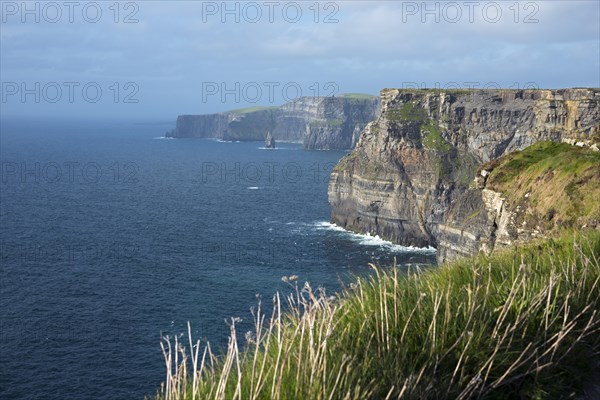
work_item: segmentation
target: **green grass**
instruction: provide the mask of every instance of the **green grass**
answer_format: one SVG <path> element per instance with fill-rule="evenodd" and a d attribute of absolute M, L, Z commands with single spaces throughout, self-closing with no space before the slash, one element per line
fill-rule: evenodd
<path fill-rule="evenodd" d="M 480 209 L 475 211 L 466 217 L 465 221 L 468 221 L 476 217 L 480 214 L 482 210 Z"/>
<path fill-rule="evenodd" d="M 528 209 L 529 219 L 539 219 L 540 224 L 557 224 L 561 226 L 571 226 L 582 225 L 587 222 L 594 223 L 600 220 L 600 158 L 600 153 L 587 149 L 562 143 L 546 142 L 539 142 L 521 151 L 509 154 L 482 167 L 492 171 L 485 186 L 504 194 L 509 204 L 514 208 Z M 552 215 L 552 221 L 544 221 L 544 215 Z"/>
<path fill-rule="evenodd" d="M 347 93 L 345 94 L 341 94 L 339 97 L 350 99 L 363 100 L 367 100 L 376 98 L 378 96 L 370 95 L 372 94 L 356 93 Z"/>
<path fill-rule="evenodd" d="M 425 93 L 438 94 L 436 95 L 446 94 L 458 96 L 471 95 L 474 93 L 484 91 L 484 89 L 478 88 L 471 89 L 465 88 L 440 88 L 438 87 L 424 88 L 410 88 L 388 89 L 384 89 L 384 91 L 388 91 L 397 90 L 402 93 L 422 94 Z M 500 89 L 503 91 L 512 90 L 510 89 Z M 488 91 L 497 90 L 495 89 L 488 89 Z"/>
<path fill-rule="evenodd" d="M 280 108 L 276 106 L 253 106 L 255 107 L 251 107 L 236 109 L 228 111 L 228 112 L 238 114 L 246 114 L 255 112 L 260 111 L 275 109 Z"/>
<path fill-rule="evenodd" d="M 421 122 L 425 122 L 427 118 L 427 115 L 424 109 L 416 106 L 413 103 L 407 102 L 403 103 L 400 109 L 391 109 L 387 110 L 386 114 L 386 118 L 393 121 L 402 121 Z"/>
<path fill-rule="evenodd" d="M 541 171 L 550 166 L 554 171 L 564 173 L 577 173 L 582 167 L 586 167 L 600 162 L 600 153 L 592 152 L 585 149 L 562 143 L 548 142 L 539 142 L 521 151 L 512 153 L 494 162 L 493 165 L 498 167 L 490 177 L 490 181 L 497 185 L 512 184 L 514 179 L 524 171 L 529 170 Z"/>
<path fill-rule="evenodd" d="M 429 120 L 426 124 L 422 125 L 421 129 L 424 131 L 424 137 L 423 135 L 422 143 L 425 148 L 434 150 L 446 153 L 452 150 L 453 146 L 445 140 L 442 136 L 438 126 L 433 120 Z"/>
<path fill-rule="evenodd" d="M 428 399 L 510 399 L 514 398 L 553 399 L 570 397 L 590 381 L 595 365 L 600 359 L 600 232 L 590 231 L 541 242 L 488 257 L 483 255 L 421 272 L 411 269 L 408 274 L 398 268 L 374 269 L 373 276 L 359 279 L 336 297 L 328 297 L 323 291 L 297 285 L 296 277 L 285 278 L 293 288 L 286 302 L 276 295 L 273 300 L 273 312 L 267 317 L 260 312 L 260 303 L 255 314 L 255 332 L 246 334 L 246 346 L 238 345 L 235 319 L 231 321 L 231 335 L 226 353 L 217 357 L 198 341 L 193 354 L 188 353 L 194 343 L 191 337 L 181 344 L 176 337 L 162 340 L 167 368 L 166 381 L 158 395 L 160 399 Z"/>

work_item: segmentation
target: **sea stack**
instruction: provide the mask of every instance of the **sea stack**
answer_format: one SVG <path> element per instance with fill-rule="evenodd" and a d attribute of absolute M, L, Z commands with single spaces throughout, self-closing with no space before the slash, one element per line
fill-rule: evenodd
<path fill-rule="evenodd" d="M 269 149 L 274 149 L 275 147 L 275 141 L 270 131 L 269 131 L 265 139 L 265 147 Z"/>

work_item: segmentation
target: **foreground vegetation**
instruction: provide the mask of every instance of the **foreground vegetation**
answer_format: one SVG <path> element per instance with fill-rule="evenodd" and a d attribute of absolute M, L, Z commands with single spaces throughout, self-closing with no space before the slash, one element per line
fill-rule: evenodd
<path fill-rule="evenodd" d="M 198 341 L 183 344 L 176 338 L 165 338 L 162 343 L 167 367 L 166 380 L 157 398 L 164 399 L 388 399 L 405 398 L 416 399 L 519 398 L 550 399 L 571 397 L 588 385 L 600 359 L 600 231 L 591 231 L 584 234 L 570 234 L 489 257 L 483 256 L 462 260 L 440 268 L 423 271 L 411 269 L 406 274 L 397 268 L 375 269 L 371 277 L 359 279 L 336 297 L 328 297 L 320 290 L 296 286 L 294 277 L 286 278 L 294 289 L 286 302 L 275 296 L 273 312 L 266 316 L 258 309 L 255 313 L 255 332 L 246 334 L 246 345 L 239 348 L 235 320 L 231 320 L 231 335 L 226 353 L 218 357 Z"/>

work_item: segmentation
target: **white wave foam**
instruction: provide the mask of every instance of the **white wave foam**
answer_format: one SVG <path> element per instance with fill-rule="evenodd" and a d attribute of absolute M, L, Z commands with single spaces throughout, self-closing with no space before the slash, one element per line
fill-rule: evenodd
<path fill-rule="evenodd" d="M 436 249 L 430 246 L 425 248 L 410 246 L 402 246 L 383 239 L 376 235 L 375 236 L 368 234 L 358 234 L 345 229 L 332 223 L 323 221 L 314 223 L 315 229 L 322 230 L 328 230 L 345 233 L 362 245 L 383 247 L 395 252 L 413 252 L 431 253 L 436 251 Z"/>
<path fill-rule="evenodd" d="M 261 188 L 257 187 L 247 187 L 248 190 L 258 190 Z"/>
<path fill-rule="evenodd" d="M 171 139 L 176 139 L 172 137 L 166 137 L 162 136 L 160 137 L 155 137 L 152 139 L 166 139 L 170 140 Z"/>
<path fill-rule="evenodd" d="M 314 223 L 315 228 L 319 230 L 332 230 L 342 232 L 353 233 L 349 231 L 348 231 L 343 228 L 338 226 L 335 224 L 328 222 L 324 221 L 322 222 L 318 222 Z"/>

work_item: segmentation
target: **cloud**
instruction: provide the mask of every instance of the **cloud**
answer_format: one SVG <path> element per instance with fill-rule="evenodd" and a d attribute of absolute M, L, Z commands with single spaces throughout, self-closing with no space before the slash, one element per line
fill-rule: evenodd
<path fill-rule="evenodd" d="M 199 100 L 203 82 L 214 81 L 231 85 L 237 82 L 298 82 L 305 88 L 334 81 L 342 92 L 368 91 L 375 94 L 382 88 L 409 82 L 421 82 L 428 86 L 446 82 L 498 82 L 504 86 L 534 82 L 542 87 L 599 86 L 600 54 L 600 5 L 597 1 L 478 2 L 471 15 L 466 2 L 347 1 L 331 2 L 299 2 L 303 15 L 295 22 L 292 2 L 281 2 L 270 16 L 264 2 L 229 2 L 227 7 L 237 7 L 238 16 L 220 9 L 222 2 L 157 1 L 147 2 L 139 1 L 135 9 L 121 1 L 117 24 L 110 2 L 102 3 L 102 19 L 96 23 L 90 23 L 77 13 L 73 22 L 64 19 L 56 23 L 44 21 L 22 23 L 20 15 L 5 15 L 0 36 L 2 80 L 19 82 L 48 81 L 97 81 L 105 85 L 135 81 L 139 86 L 143 102 L 136 109 L 140 114 L 174 116 L 182 112 L 218 111 L 240 105 L 216 101 L 204 103 Z M 79 104 L 36 105 L 13 102 L 3 104 L 3 113 L 51 112 L 68 114 L 79 110 Z M 104 104 L 96 107 L 104 113 L 118 115 L 132 112 L 121 104 Z M 250 13 L 255 4 L 261 7 L 261 19 Z M 137 23 L 125 23 L 124 18 L 130 14 Z M 327 16 L 338 23 L 324 23 Z M 498 7 L 502 12 L 498 19 L 495 12 Z"/>

